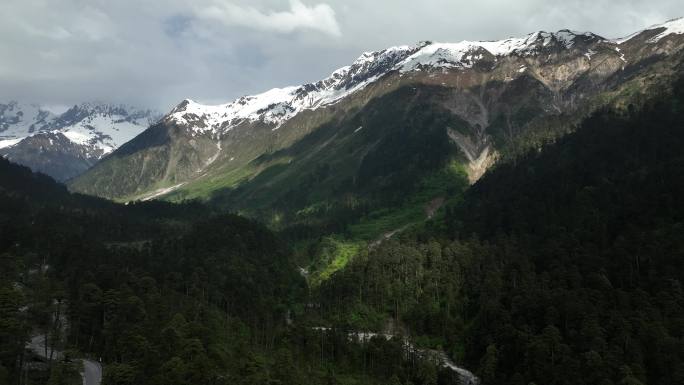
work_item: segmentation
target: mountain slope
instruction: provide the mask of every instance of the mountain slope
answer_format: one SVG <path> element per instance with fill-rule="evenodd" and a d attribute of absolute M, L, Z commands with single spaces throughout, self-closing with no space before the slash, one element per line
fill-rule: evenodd
<path fill-rule="evenodd" d="M 137 135 L 150 125 L 155 120 L 155 113 L 148 110 L 142 110 L 131 107 L 86 103 L 74 106 L 60 115 L 56 115 L 36 105 L 23 105 L 16 102 L 0 105 L 0 155 L 18 163 L 29 166 L 34 170 L 43 172 L 59 180 L 67 180 L 85 171 L 100 159 Z"/>
<path fill-rule="evenodd" d="M 475 265 L 498 266 L 479 277 L 470 277 L 466 296 L 483 287 L 467 340 L 468 359 L 474 363 L 487 354 L 490 344 L 501 348 L 495 373 L 488 383 L 509 383 L 522 376 L 524 382 L 600 384 L 611 380 L 616 383 L 680 384 L 684 379 L 684 359 L 681 326 L 684 319 L 684 301 L 680 281 L 684 274 L 684 243 L 680 234 L 684 223 L 684 206 L 679 198 L 684 191 L 684 157 L 680 149 L 684 142 L 684 69 L 682 65 L 678 85 L 673 94 L 665 93 L 643 111 L 625 115 L 602 112 L 587 120 L 577 134 L 561 140 L 548 151 L 528 154 L 516 164 L 508 164 L 492 173 L 468 193 L 465 204 L 454 215 L 455 227 L 462 235 L 474 233 L 496 246 Z M 552 358 L 542 352 L 554 343 L 559 354 Z"/>
<path fill-rule="evenodd" d="M 69 186 L 74 190 L 110 198 L 125 200 L 165 196 L 174 199 L 218 197 L 232 208 L 248 212 L 269 210 L 274 217 L 284 213 L 272 204 L 287 194 L 296 194 L 288 185 L 284 190 L 282 181 L 303 180 L 307 174 L 314 174 L 327 154 L 340 154 L 336 159 L 346 167 L 331 166 L 328 187 L 315 185 L 313 193 L 320 195 L 286 208 L 290 213 L 302 210 L 313 204 L 339 200 L 349 189 L 336 190 L 334 184 L 346 180 L 355 181 L 362 177 L 360 165 L 382 158 L 375 145 L 388 141 L 394 134 L 392 127 L 376 128 L 394 118 L 398 120 L 388 126 L 402 125 L 399 117 L 416 108 L 417 103 L 443 117 L 441 137 L 455 145 L 449 154 L 463 164 L 471 181 L 475 181 L 498 158 L 514 156 L 530 147 L 537 147 L 571 130 L 574 124 L 596 108 L 609 104 L 625 108 L 630 104 L 638 106 L 670 82 L 675 66 L 682 61 L 684 38 L 680 33 L 683 20 L 679 19 L 641 31 L 626 39 L 608 40 L 594 34 L 560 31 L 555 33 L 537 32 L 524 37 L 493 42 L 425 43 L 365 53 L 350 66 L 335 71 L 329 78 L 303 86 L 272 90 L 263 94 L 241 98 L 225 105 L 207 107 L 186 99 L 147 132 L 112 154 Z M 393 104 L 395 114 L 382 122 L 373 119 L 378 104 Z M 418 136 L 425 121 L 414 121 L 404 130 Z M 256 202 L 255 194 L 241 192 L 258 191 L 271 197 L 269 202 Z M 423 171 L 429 174 L 445 166 L 444 162 L 432 165 Z M 365 198 L 356 189 L 352 200 Z"/>
<path fill-rule="evenodd" d="M 449 208 L 445 217 L 360 255 L 319 287 L 314 294 L 325 317 L 343 327 L 382 330 L 389 316 L 409 335 L 428 346 L 442 349 L 481 378 L 483 384 L 680 384 L 684 382 L 684 297 L 681 280 L 684 275 L 684 203 L 680 198 L 684 192 L 684 65 L 680 65 L 672 92 L 663 92 L 637 111 L 601 109 L 582 122 L 577 130 L 540 150 L 532 150 L 510 162 L 502 162 L 470 188 L 461 201 Z"/>

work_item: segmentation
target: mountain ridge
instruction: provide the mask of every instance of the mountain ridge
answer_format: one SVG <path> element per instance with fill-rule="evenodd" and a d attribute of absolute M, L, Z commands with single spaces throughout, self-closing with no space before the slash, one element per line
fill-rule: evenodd
<path fill-rule="evenodd" d="M 218 192 L 228 192 L 251 185 L 256 189 L 269 189 L 273 184 L 255 176 L 272 167 L 291 168 L 298 164 L 309 173 L 315 169 L 314 155 L 301 152 L 297 158 L 272 157 L 330 124 L 341 127 L 348 124 L 353 128 L 325 130 L 330 136 L 316 146 L 332 152 L 343 137 L 351 137 L 357 128 L 374 129 L 362 124 L 369 102 L 404 88 L 418 90 L 413 96 L 393 101 L 408 106 L 414 97 L 427 97 L 434 108 L 456 117 L 461 128 L 445 127 L 444 139 L 456 143 L 459 154 L 454 154 L 465 165 L 472 183 L 500 157 L 507 157 L 542 145 L 572 130 L 572 126 L 593 110 L 609 104 L 625 109 L 631 104 L 638 106 L 668 83 L 682 57 L 681 18 L 640 31 L 627 38 L 610 40 L 589 32 L 536 32 L 522 37 L 490 42 L 435 43 L 424 42 L 414 46 L 401 46 L 362 54 L 353 64 L 334 71 L 329 78 L 305 85 L 272 90 L 216 106 L 204 106 L 187 98 L 148 130 L 157 134 L 140 136 L 72 182 L 70 188 L 82 192 L 125 201 L 152 197 L 176 200 L 192 198 L 210 199 Z M 374 150 L 372 143 L 362 143 L 347 161 L 359 168 L 365 155 Z M 241 203 L 232 209 L 243 210 Z"/>
<path fill-rule="evenodd" d="M 474 54 L 479 48 L 496 57 L 506 56 L 515 53 L 525 55 L 553 43 L 561 44 L 568 48 L 572 48 L 578 38 L 621 45 L 645 32 L 665 29 L 648 40 L 653 44 L 670 34 L 684 34 L 684 18 L 676 18 L 662 24 L 654 25 L 623 38 L 613 39 L 606 39 L 591 32 L 582 32 L 563 29 L 556 32 L 537 31 L 520 38 L 511 38 L 495 41 L 462 41 L 458 43 L 438 43 L 425 41 L 413 46 L 395 46 L 383 50 L 365 52 L 350 65 L 335 70 L 329 77 L 314 83 L 272 89 L 261 94 L 244 96 L 226 104 L 212 105 L 203 105 L 191 99 L 186 99 L 174 108 L 167 116 L 179 123 L 189 123 L 193 120 L 183 118 L 183 112 L 200 117 L 207 115 L 210 123 L 204 125 L 213 128 L 235 121 L 263 119 L 268 122 L 276 124 L 276 128 L 302 109 L 314 109 L 337 101 L 346 95 L 324 95 L 307 99 L 312 90 L 343 90 L 351 93 L 376 80 L 377 70 L 384 67 L 386 72 L 393 70 L 408 72 L 422 65 L 427 65 L 449 67 L 468 66 L 482 57 Z M 362 82 L 354 82 L 355 77 L 360 75 Z M 243 107 L 246 111 L 235 108 L 236 104 Z M 225 120 L 218 119 L 222 112 Z M 227 129 L 233 128 L 234 124 L 228 124 Z M 288 96 L 292 99 L 288 107 Z M 592 53 L 586 52 L 590 59 Z"/>

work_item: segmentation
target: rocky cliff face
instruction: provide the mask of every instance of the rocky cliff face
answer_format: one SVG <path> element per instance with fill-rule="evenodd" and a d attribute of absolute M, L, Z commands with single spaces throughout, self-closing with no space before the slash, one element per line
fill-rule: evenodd
<path fill-rule="evenodd" d="M 340 145 L 360 131 L 377 131 L 386 137 L 396 134 L 389 128 L 363 124 L 382 112 L 370 102 L 387 98 L 398 114 L 407 113 L 417 106 L 444 117 L 443 138 L 455 144 L 456 154 L 465 165 L 473 182 L 498 159 L 537 147 L 571 130 L 576 122 L 597 108 L 608 105 L 624 108 L 631 104 L 638 106 L 663 87 L 668 87 L 673 76 L 682 71 L 684 20 L 679 19 L 641 31 L 623 39 L 610 40 L 591 33 L 581 33 L 564 30 L 553 33 L 542 32 L 495 42 L 424 43 L 365 53 L 351 65 L 337 70 L 326 79 L 303 86 L 272 90 L 259 95 L 244 97 L 225 105 L 207 106 L 186 99 L 146 132 L 115 152 L 71 184 L 73 190 L 111 198 L 127 200 L 170 194 L 175 197 L 208 198 L 218 191 L 249 187 L 265 191 L 278 184 L 262 173 L 277 163 L 304 173 L 316 169 L 314 153 L 337 153 Z M 359 151 L 349 150 L 343 156 L 352 167 L 347 176 L 356 178 L 364 159 L 383 138 L 374 136 L 375 142 L 355 142 Z M 419 133 L 425 120 L 410 127 Z M 315 143 L 314 147 L 304 148 L 301 143 Z"/>

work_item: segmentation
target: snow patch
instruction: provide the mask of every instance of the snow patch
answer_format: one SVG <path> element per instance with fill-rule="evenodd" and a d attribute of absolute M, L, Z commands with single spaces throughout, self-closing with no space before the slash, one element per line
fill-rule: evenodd
<path fill-rule="evenodd" d="M 684 34 L 684 18 L 677 18 L 679 19 L 674 19 L 667 22 L 663 24 L 649 28 L 650 30 L 660 28 L 665 28 L 665 30 L 649 40 L 649 42 L 654 43 L 671 34 Z"/>
<path fill-rule="evenodd" d="M 13 146 L 20 142 L 20 141 L 24 139 L 25 138 L 17 138 L 13 139 L 10 139 L 0 140 L 0 148 L 4 148 Z"/>
<path fill-rule="evenodd" d="M 583 55 L 590 61 L 591 61 L 592 56 L 596 54 L 596 52 L 590 49 Z"/>
<path fill-rule="evenodd" d="M 627 62 L 627 60 L 625 58 L 625 54 L 620 51 L 622 50 L 618 47 L 615 47 L 615 51 L 619 54 L 619 57 L 621 61 L 626 64 Z M 622 70 L 626 69 L 625 68 L 625 66 L 623 64 Z"/>
<path fill-rule="evenodd" d="M 638 31 L 629 35 L 625 37 L 611 40 L 612 42 L 619 45 L 624 43 L 641 34 L 646 31 L 664 28 L 662 32 L 648 40 L 649 43 L 655 43 L 667 36 L 673 34 L 684 34 L 684 18 L 677 18 L 667 21 L 666 23 L 654 25 L 647 28 L 643 30 Z"/>

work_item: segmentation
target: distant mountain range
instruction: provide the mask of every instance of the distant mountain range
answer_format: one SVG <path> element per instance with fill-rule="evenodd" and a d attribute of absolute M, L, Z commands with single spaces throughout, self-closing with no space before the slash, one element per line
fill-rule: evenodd
<path fill-rule="evenodd" d="M 153 111 L 133 107 L 95 103 L 85 103 L 73 106 L 61 114 L 55 114 L 38 105 L 10 102 L 6 104 L 0 104 L 0 155 L 12 161 L 28 166 L 34 170 L 48 174 L 58 180 L 64 181 L 82 173 L 102 158 L 143 131 L 161 115 Z"/>

